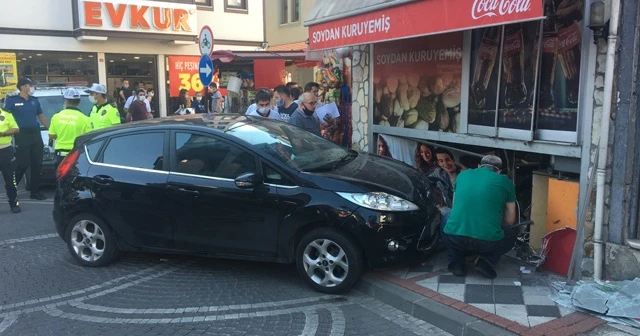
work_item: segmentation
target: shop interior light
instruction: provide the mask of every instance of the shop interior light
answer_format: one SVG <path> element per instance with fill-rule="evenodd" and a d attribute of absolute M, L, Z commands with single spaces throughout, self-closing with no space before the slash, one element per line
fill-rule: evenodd
<path fill-rule="evenodd" d="M 80 57 L 77 57 L 78 60 L 82 60 L 84 58 Z"/>
<path fill-rule="evenodd" d="M 125 61 L 127 60 L 124 58 L 120 60 Z"/>
<path fill-rule="evenodd" d="M 113 60 L 109 60 L 110 63 L 113 63 L 115 61 Z"/>
<path fill-rule="evenodd" d="M 36 56 L 42 56 L 42 54 L 38 54 L 40 53 L 36 54 Z"/>
<path fill-rule="evenodd" d="M 93 55 L 88 55 L 89 58 L 93 58 Z"/>
<path fill-rule="evenodd" d="M 135 56 L 134 59 L 138 60 L 141 58 L 139 56 Z"/>

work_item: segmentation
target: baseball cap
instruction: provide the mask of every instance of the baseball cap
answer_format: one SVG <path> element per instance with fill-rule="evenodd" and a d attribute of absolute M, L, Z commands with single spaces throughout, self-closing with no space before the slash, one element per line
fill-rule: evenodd
<path fill-rule="evenodd" d="M 64 99 L 80 99 L 82 94 L 81 91 L 74 88 L 70 88 L 66 90 L 63 95 Z"/>
<path fill-rule="evenodd" d="M 107 94 L 106 88 L 104 85 L 96 83 L 93 83 L 90 89 L 84 91 L 87 93 L 92 93 Z"/>
<path fill-rule="evenodd" d="M 29 84 L 33 84 L 33 82 L 28 78 L 22 78 L 17 82 L 16 86 L 19 90 L 22 86 Z"/>

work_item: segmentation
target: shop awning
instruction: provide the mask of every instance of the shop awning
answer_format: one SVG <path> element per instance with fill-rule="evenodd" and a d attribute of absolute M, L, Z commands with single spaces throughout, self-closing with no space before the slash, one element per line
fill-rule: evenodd
<path fill-rule="evenodd" d="M 543 0 L 385 0 L 365 0 L 355 1 L 333 0 L 316 1 L 305 23 L 309 30 L 309 50 L 318 50 L 365 44 L 476 28 L 543 19 Z"/>

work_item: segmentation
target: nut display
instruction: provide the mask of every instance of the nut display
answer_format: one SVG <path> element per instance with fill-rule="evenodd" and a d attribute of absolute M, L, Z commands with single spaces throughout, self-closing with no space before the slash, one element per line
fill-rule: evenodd
<path fill-rule="evenodd" d="M 421 75 L 417 73 L 404 73 L 376 76 L 373 123 L 377 125 L 410 128 L 435 131 L 456 132 L 458 128 L 461 99 L 461 73 L 450 72 L 432 75 Z"/>

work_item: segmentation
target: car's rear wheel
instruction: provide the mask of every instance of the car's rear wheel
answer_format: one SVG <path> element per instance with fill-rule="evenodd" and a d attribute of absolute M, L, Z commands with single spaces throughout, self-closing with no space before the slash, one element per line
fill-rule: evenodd
<path fill-rule="evenodd" d="M 332 229 L 326 228 L 320 228 L 307 233 L 298 243 L 296 251 L 296 266 L 299 273 L 310 286 L 315 290 L 323 293 L 336 294 L 349 290 L 359 279 L 362 272 L 363 264 L 362 254 L 359 248 L 353 241 L 343 234 Z"/>
<path fill-rule="evenodd" d="M 90 214 L 81 214 L 74 217 L 67 226 L 66 231 L 67 243 L 69 250 L 76 261 L 80 264 L 84 266 L 96 267 L 103 266 L 113 261 L 116 257 L 118 252 L 115 238 L 112 234 L 108 226 L 100 219 Z"/>

